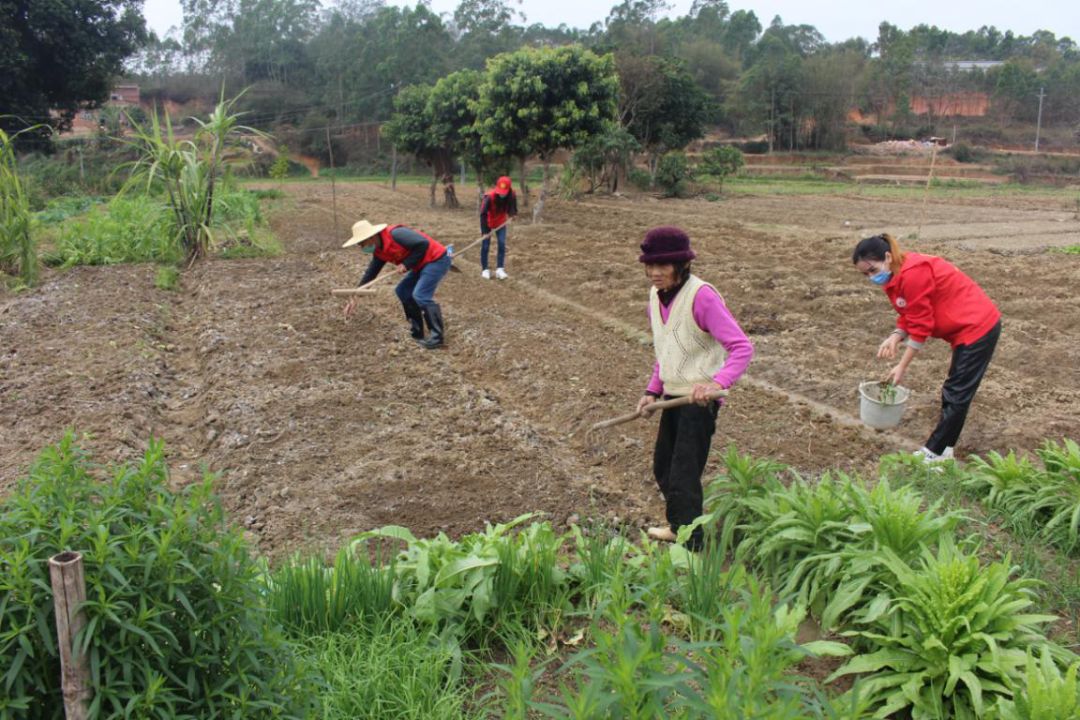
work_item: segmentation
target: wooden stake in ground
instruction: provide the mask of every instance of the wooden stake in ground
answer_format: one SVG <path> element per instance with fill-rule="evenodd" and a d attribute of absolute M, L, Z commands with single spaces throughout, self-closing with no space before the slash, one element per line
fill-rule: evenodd
<path fill-rule="evenodd" d="M 926 185 L 924 189 L 924 194 L 919 224 L 917 230 L 916 237 L 921 240 L 921 230 L 926 218 L 926 212 L 928 195 L 933 177 L 937 151 L 937 146 L 935 142 L 932 152 L 931 160 Z"/>
<path fill-rule="evenodd" d="M 87 622 L 80 606 L 85 600 L 85 586 L 82 555 L 75 552 L 63 552 L 49 559 L 50 575 L 54 598 L 58 644 L 61 663 L 61 680 L 66 720 L 85 720 L 88 716 L 88 710 L 93 696 L 88 662 L 84 654 L 76 652 L 75 640 Z"/>

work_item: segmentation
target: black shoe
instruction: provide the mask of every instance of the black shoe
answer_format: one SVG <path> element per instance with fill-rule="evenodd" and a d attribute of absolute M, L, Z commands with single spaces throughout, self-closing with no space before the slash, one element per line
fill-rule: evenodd
<path fill-rule="evenodd" d="M 423 341 L 425 336 L 424 323 L 424 317 L 421 308 L 415 301 L 410 299 L 407 303 L 403 303 L 405 314 L 410 324 L 410 334 L 413 339 L 419 341 Z"/>
<path fill-rule="evenodd" d="M 431 332 L 430 336 L 426 339 L 420 341 L 420 344 L 427 349 L 434 349 L 444 345 L 444 322 L 440 306 L 433 302 L 423 307 L 423 315 Z"/>

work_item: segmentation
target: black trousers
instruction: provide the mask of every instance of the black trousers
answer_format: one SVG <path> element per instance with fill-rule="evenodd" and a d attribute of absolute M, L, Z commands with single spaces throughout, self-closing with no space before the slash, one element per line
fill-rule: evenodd
<path fill-rule="evenodd" d="M 955 447 L 962 430 L 971 404 L 992 357 L 1001 332 L 1001 320 L 982 337 L 967 345 L 961 345 L 954 349 L 948 376 L 942 388 L 942 411 L 937 425 L 925 444 L 926 449 L 938 454 L 942 453 L 946 447 Z"/>
<path fill-rule="evenodd" d="M 711 402 L 705 407 L 694 404 L 663 410 L 654 451 L 653 469 L 658 486 L 666 501 L 666 518 L 673 532 L 677 532 L 681 526 L 689 524 L 703 513 L 703 491 L 701 479 L 708 457 L 718 412 L 718 403 Z M 687 544 L 688 549 L 699 550 L 703 540 L 703 533 L 699 527 L 693 534 Z"/>

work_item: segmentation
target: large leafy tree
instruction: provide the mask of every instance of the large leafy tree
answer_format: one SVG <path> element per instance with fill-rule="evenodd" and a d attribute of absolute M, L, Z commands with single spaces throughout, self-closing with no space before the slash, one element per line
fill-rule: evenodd
<path fill-rule="evenodd" d="M 681 61 L 652 56 L 640 57 L 621 55 L 619 59 L 620 96 L 619 117 L 622 124 L 648 153 L 651 174 L 654 180 L 658 158 L 669 151 L 683 148 L 689 142 L 702 136 L 707 115 L 708 97 L 686 69 Z"/>
<path fill-rule="evenodd" d="M 618 85 L 614 60 L 610 55 L 599 56 L 579 46 L 568 46 L 555 49 L 524 49 L 489 60 L 487 76 L 479 91 L 477 122 L 483 137 L 485 150 L 492 155 L 518 157 L 522 168 L 521 185 L 524 189 L 524 162 L 529 155 L 537 155 L 544 165 L 544 179 L 539 202 L 533 214 L 536 221 L 542 213 L 551 157 L 558 149 L 572 149 L 582 144 L 593 134 L 605 130 L 606 122 L 616 117 Z"/>
<path fill-rule="evenodd" d="M 324 13 L 313 37 L 305 45 L 313 67 L 311 80 L 303 88 L 308 97 L 307 107 L 322 106 L 318 113 L 324 119 L 314 125 L 324 126 L 327 115 L 335 120 L 335 125 L 383 121 L 392 114 L 394 97 L 401 88 L 409 85 L 434 83 L 452 67 L 451 56 L 453 40 L 442 19 L 423 3 L 403 8 L 383 6 L 378 0 L 356 0 L 342 3 Z"/>
<path fill-rule="evenodd" d="M 445 139 L 437 134 L 431 112 L 430 102 L 433 87 L 429 85 L 413 85 L 402 88 L 394 101 L 394 112 L 390 119 L 382 128 L 382 132 L 398 149 L 414 155 L 432 168 L 432 180 L 430 186 L 430 205 L 434 208 L 436 184 L 452 167 L 452 153 Z"/>
<path fill-rule="evenodd" d="M 765 128 L 771 148 L 775 144 L 790 148 L 794 147 L 803 76 L 802 59 L 787 43 L 775 35 L 765 35 L 755 49 L 756 60 L 752 66 L 742 74 L 737 88 L 727 103 L 726 109 L 738 132 L 756 133 Z"/>
<path fill-rule="evenodd" d="M 453 14 L 453 25 L 458 34 L 455 59 L 466 68 L 481 69 L 486 59 L 495 55 L 516 49 L 519 43 L 519 30 L 513 25 L 513 21 L 518 14 L 505 0 L 461 0 Z"/>
<path fill-rule="evenodd" d="M 426 111 L 431 123 L 431 131 L 436 141 L 443 144 L 449 155 L 461 157 L 464 163 L 475 169 L 479 195 L 483 190 L 484 178 L 499 159 L 485 152 L 482 138 L 476 125 L 476 114 L 479 97 L 479 88 L 483 81 L 483 74 L 478 71 L 465 69 L 451 74 L 436 82 L 429 96 Z"/>
<path fill-rule="evenodd" d="M 135 52 L 146 39 L 145 23 L 140 11 L 143 0 L 0 0 L 0 117 L 0 127 L 10 132 L 49 120 L 49 110 L 59 111 L 56 125 L 68 125 L 80 106 L 97 104 L 107 99 L 112 81 L 121 72 L 123 61 Z"/>

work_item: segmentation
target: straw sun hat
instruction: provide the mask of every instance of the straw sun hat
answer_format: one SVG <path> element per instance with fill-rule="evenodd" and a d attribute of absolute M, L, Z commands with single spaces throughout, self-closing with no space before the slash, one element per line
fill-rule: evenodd
<path fill-rule="evenodd" d="M 361 220 L 352 225 L 352 237 L 345 242 L 341 247 L 346 248 L 358 244 L 371 237 L 377 234 L 387 227 L 386 223 L 378 224 L 372 224 L 366 220 Z"/>

